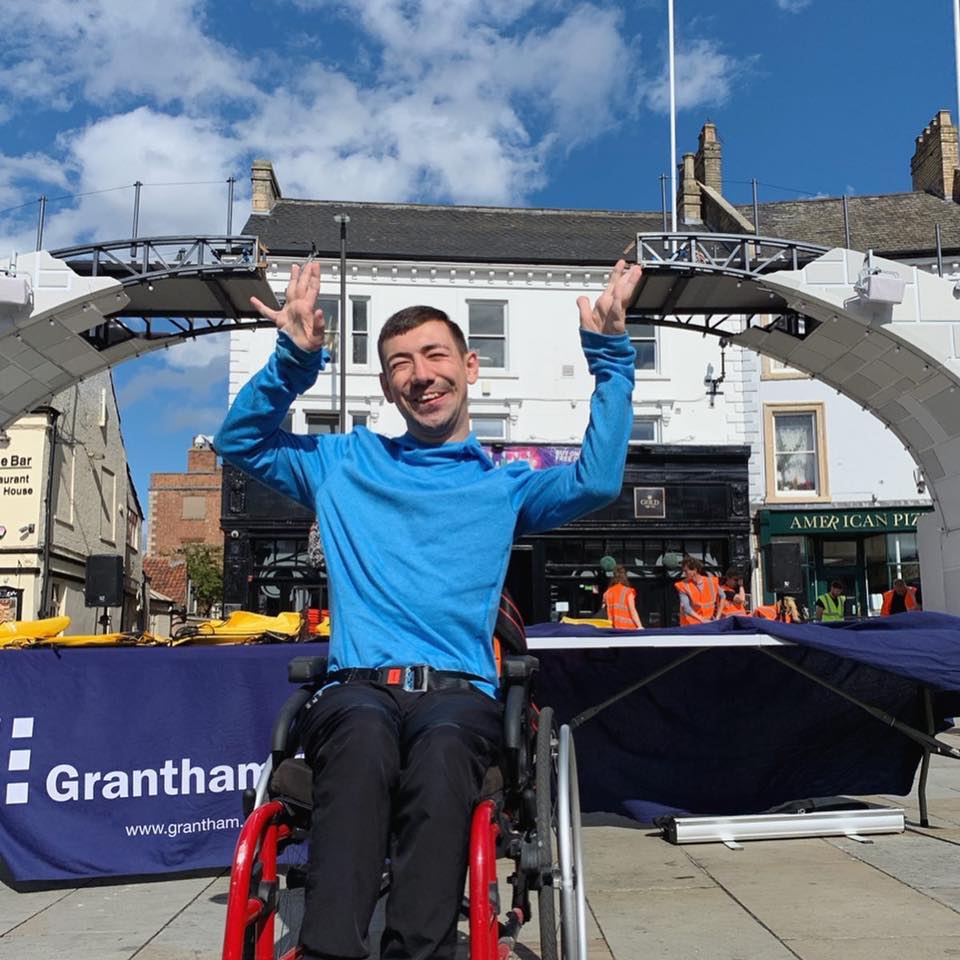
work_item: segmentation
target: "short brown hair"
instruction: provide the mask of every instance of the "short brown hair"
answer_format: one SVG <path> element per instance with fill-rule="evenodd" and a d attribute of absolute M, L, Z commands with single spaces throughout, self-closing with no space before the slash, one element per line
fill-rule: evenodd
<path fill-rule="evenodd" d="M 430 321 L 438 321 L 444 323 L 450 332 L 461 356 L 468 352 L 468 346 L 462 330 L 443 310 L 426 305 L 417 305 L 402 309 L 389 317 L 380 332 L 377 345 L 378 353 L 382 366 L 383 362 L 383 344 L 391 338 L 402 335 Z"/>
<path fill-rule="evenodd" d="M 629 575 L 626 567 L 622 565 L 616 565 L 613 570 L 611 576 L 611 582 L 614 584 L 618 584 L 629 585 Z"/>
<path fill-rule="evenodd" d="M 700 574 L 704 573 L 705 568 L 703 563 L 697 558 L 688 554 L 683 557 L 681 565 L 681 570 L 686 569 L 691 569 Z"/>

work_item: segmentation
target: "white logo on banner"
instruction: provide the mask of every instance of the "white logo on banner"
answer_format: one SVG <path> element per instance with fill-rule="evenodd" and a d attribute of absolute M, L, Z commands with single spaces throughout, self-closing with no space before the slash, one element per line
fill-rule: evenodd
<path fill-rule="evenodd" d="M 8 755 L 7 771 L 14 773 L 24 773 L 30 770 L 31 752 L 29 748 L 12 745 Z M 6 805 L 24 804 L 28 802 L 29 792 L 29 783 L 25 780 L 11 780 L 6 783 L 5 799 Z M 11 740 L 28 740 L 33 737 L 34 727 L 34 717 L 13 717 L 10 734 Z"/>
<path fill-rule="evenodd" d="M 44 785 L 46 797 L 57 802 L 121 799 L 160 796 L 175 796 L 210 793 L 227 793 L 256 786 L 265 766 L 257 762 L 243 762 L 235 764 L 216 764 L 210 767 L 195 765 L 188 756 L 176 759 L 166 759 L 157 767 L 140 767 L 129 770 L 81 770 L 69 763 L 58 763 L 46 772 Z M 0 736 L 5 728 L 9 730 L 10 746 L 7 757 L 7 778 L 3 800 L 6 805 L 24 805 L 30 801 L 31 749 L 27 743 L 34 735 L 35 717 L 13 717 L 8 721 L 0 716 Z"/>

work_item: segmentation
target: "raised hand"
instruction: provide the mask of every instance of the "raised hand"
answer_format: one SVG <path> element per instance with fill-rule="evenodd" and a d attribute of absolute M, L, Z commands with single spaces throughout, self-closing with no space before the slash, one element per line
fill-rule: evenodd
<path fill-rule="evenodd" d="M 274 322 L 279 330 L 283 331 L 298 347 L 310 352 L 317 352 L 324 346 L 325 324 L 322 310 L 316 308 L 316 300 L 320 287 L 320 263 L 310 260 L 302 267 L 293 264 L 283 307 L 279 310 L 272 310 L 255 297 L 251 297 L 251 303 L 261 316 Z"/>
<path fill-rule="evenodd" d="M 623 334 L 626 329 L 626 309 L 633 300 L 642 275 L 642 269 L 638 264 L 627 268 L 625 261 L 621 259 L 617 262 L 612 271 L 607 286 L 591 309 L 589 298 L 583 296 L 578 298 L 577 303 L 580 315 L 580 325 L 582 329 L 610 335 Z"/>

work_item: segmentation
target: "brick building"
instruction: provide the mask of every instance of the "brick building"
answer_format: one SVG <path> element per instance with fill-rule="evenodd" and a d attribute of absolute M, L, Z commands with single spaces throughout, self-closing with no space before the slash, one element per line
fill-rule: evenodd
<path fill-rule="evenodd" d="M 146 555 L 152 557 L 172 557 L 187 543 L 203 543 L 215 547 L 223 547 L 223 535 L 220 528 L 221 472 L 216 455 L 207 438 L 198 435 L 187 455 L 187 473 L 151 473 L 149 493 L 149 529 Z"/>

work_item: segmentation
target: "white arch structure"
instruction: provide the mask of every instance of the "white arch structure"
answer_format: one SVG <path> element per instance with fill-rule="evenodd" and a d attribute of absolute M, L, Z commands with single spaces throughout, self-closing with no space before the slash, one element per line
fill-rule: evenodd
<path fill-rule="evenodd" d="M 953 282 L 901 263 L 873 258 L 865 277 L 868 255 L 839 248 L 827 251 L 795 244 L 740 236 L 730 239 L 729 256 L 715 257 L 725 238 L 704 234 L 699 247 L 692 235 L 639 236 L 638 251 L 647 271 L 636 314 L 667 323 L 670 316 L 707 316 L 701 331 L 728 337 L 737 344 L 778 359 L 831 385 L 875 415 L 899 438 L 922 471 L 936 509 L 921 518 L 918 530 L 925 607 L 960 615 L 960 302 Z M 210 291 L 210 275 L 218 268 L 190 269 L 190 263 L 136 276 L 78 274 L 67 261 L 42 252 L 19 257 L 15 276 L 0 275 L 0 429 L 78 379 L 167 344 L 171 340 L 230 328 L 242 320 L 250 292 L 266 300 L 271 296 L 257 255 L 241 264 L 230 259 L 219 272 L 233 277 L 233 289 Z M 170 335 L 140 334 L 121 324 L 119 336 L 90 337 L 96 328 L 109 332 L 114 318 L 148 301 L 143 289 L 165 281 L 179 308 L 192 315 L 226 318 L 230 325 L 177 328 Z M 744 315 L 779 314 L 780 321 L 762 326 L 743 321 Z M 711 325 L 710 316 L 729 314 Z M 119 246 L 151 243 L 140 239 Z"/>
<path fill-rule="evenodd" d="M 796 314 L 819 323 L 801 339 L 775 329 L 750 328 L 732 338 L 734 342 L 780 360 L 832 386 L 879 418 L 899 439 L 920 468 L 934 505 L 934 512 L 919 517 L 918 539 L 925 608 L 960 614 L 960 299 L 954 282 L 899 262 L 865 257 L 862 253 L 836 248 L 799 269 L 766 275 L 762 283 L 770 292 L 783 298 Z M 859 282 L 862 276 L 888 288 L 871 291 Z M 901 302 L 882 302 L 886 296 L 897 299 L 902 285 Z"/>

